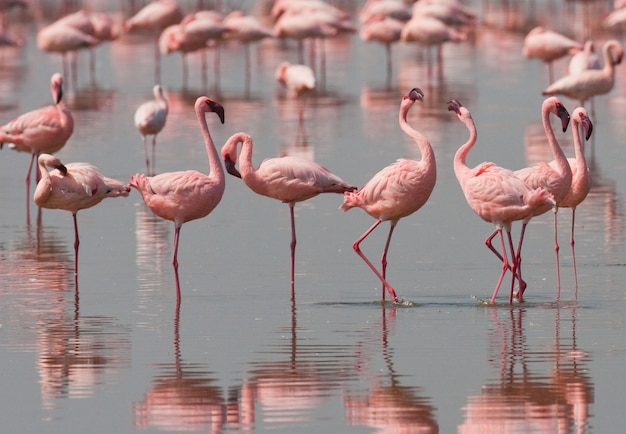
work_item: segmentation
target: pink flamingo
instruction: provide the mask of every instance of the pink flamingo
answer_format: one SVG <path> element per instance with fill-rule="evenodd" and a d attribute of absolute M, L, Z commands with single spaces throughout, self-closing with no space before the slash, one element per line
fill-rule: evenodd
<path fill-rule="evenodd" d="M 577 272 L 574 245 L 574 234 L 575 212 L 577 206 L 587 197 L 592 185 L 592 180 L 591 173 L 586 161 L 584 146 L 584 141 L 589 139 L 592 133 L 593 127 L 592 123 L 586 111 L 583 107 L 578 107 L 573 111 L 571 119 L 575 154 L 575 158 L 569 158 L 568 160 L 572 173 L 572 179 L 570 188 L 566 194 L 557 204 L 560 207 L 572 208 L 572 218 L 570 243 L 572 250 L 574 272 L 576 289 L 578 287 Z M 552 167 L 557 165 L 557 161 L 552 161 L 549 163 Z M 581 138 L 581 132 L 584 139 Z"/>
<path fill-rule="evenodd" d="M 296 203 L 312 198 L 322 193 L 342 193 L 356 190 L 355 186 L 351 186 L 322 166 L 305 158 L 294 156 L 288 156 L 266 159 L 255 169 L 252 162 L 253 142 L 251 137 L 244 133 L 237 133 L 230 137 L 222 148 L 221 153 L 225 163 L 226 170 L 232 175 L 243 179 L 244 183 L 253 191 L 258 194 L 279 200 L 289 205 L 292 231 L 290 276 L 291 280 L 292 300 L 295 300 L 295 258 L 296 236 L 294 209 Z M 239 144 L 241 144 L 239 171 L 235 168 Z"/>
<path fill-rule="evenodd" d="M 552 194 L 555 202 L 554 206 L 541 207 L 535 210 L 534 216 L 540 215 L 552 208 L 554 216 L 554 244 L 556 263 L 557 286 L 560 294 L 560 280 L 559 249 L 557 233 L 557 219 L 558 203 L 569 191 L 572 179 L 572 171 L 565 155 L 556 138 L 550 122 L 550 113 L 560 118 L 563 131 L 565 133 L 570 121 L 570 115 L 557 97 L 549 97 L 542 103 L 542 121 L 547 139 L 554 158 L 553 162 L 540 164 L 515 171 L 514 174 L 525 182 L 533 189 L 543 187 Z M 524 288 L 520 287 L 518 296 L 523 296 Z M 522 237 L 525 230 L 525 224 L 522 228 Z M 518 267 L 521 267 L 521 258 L 519 258 Z"/>
<path fill-rule="evenodd" d="M 541 60 L 548 64 L 549 70 L 549 82 L 553 83 L 553 61 L 561 58 L 567 55 L 572 55 L 584 48 L 582 44 L 563 35 L 554 31 L 548 30 L 541 26 L 537 26 L 530 31 L 525 37 L 522 50 L 523 55 L 528 58 L 536 58 Z"/>
<path fill-rule="evenodd" d="M 408 21 L 412 15 L 411 7 L 402 0 L 367 0 L 360 10 L 359 13 L 359 20 L 361 24 L 365 24 L 373 20 L 388 18 L 392 18 L 404 22 Z"/>
<path fill-rule="evenodd" d="M 72 115 L 62 101 L 63 91 L 63 79 L 60 73 L 56 73 L 51 76 L 50 87 L 54 104 L 30 111 L 19 116 L 0 128 L 0 149 L 4 143 L 11 143 L 10 147 L 18 151 L 32 153 L 26 176 L 26 183 L 27 205 L 30 187 L 30 181 L 33 163 L 38 155 L 42 153 L 54 153 L 61 149 L 72 135 L 74 123 Z M 39 182 L 39 171 L 36 178 Z"/>
<path fill-rule="evenodd" d="M 593 40 L 587 40 L 584 44 L 584 49 L 576 53 L 572 56 L 568 65 L 568 75 L 575 74 L 590 69 L 602 69 L 601 61 L 595 50 L 595 46 Z"/>
<path fill-rule="evenodd" d="M 316 81 L 313 70 L 309 66 L 301 64 L 292 64 L 286 61 L 282 61 L 277 67 L 275 71 L 275 77 L 277 81 L 287 88 L 288 94 L 291 98 L 296 98 L 298 102 L 299 123 L 301 127 L 303 123 L 304 102 L 301 98 L 305 94 L 314 90 L 316 86 Z"/>
<path fill-rule="evenodd" d="M 78 274 L 78 262 L 79 238 L 77 222 L 77 211 L 92 207 L 108 197 L 128 196 L 130 188 L 119 181 L 103 176 L 93 165 L 86 163 L 70 163 L 64 166 L 57 157 L 45 153 L 38 156 L 38 163 L 41 179 L 37 185 L 34 195 L 34 201 L 38 206 L 48 209 L 63 209 L 71 212 L 73 216 L 75 239 L 74 245 L 75 255 L 75 273 Z M 46 167 L 56 169 L 49 172 Z"/>
<path fill-rule="evenodd" d="M 156 137 L 164 127 L 167 119 L 168 111 L 168 102 L 164 95 L 162 87 L 158 84 L 153 87 L 154 100 L 145 102 L 138 107 L 134 115 L 134 122 L 136 127 L 142 136 L 148 175 L 155 175 L 155 153 Z M 147 140 L 147 135 L 152 135 L 152 172 L 150 169 L 150 160 L 148 155 Z"/>
<path fill-rule="evenodd" d="M 155 81 L 160 83 L 160 54 L 158 40 L 159 33 L 169 26 L 179 23 L 183 18 L 183 14 L 178 3 L 174 0 L 155 0 L 148 3 L 131 17 L 125 21 L 124 27 L 127 32 L 139 31 L 148 32 L 154 37 L 155 45 Z"/>
<path fill-rule="evenodd" d="M 377 41 L 385 46 L 386 59 L 387 85 L 390 85 L 392 66 L 392 55 L 391 44 L 399 42 L 402 30 L 404 26 L 404 22 L 390 17 L 379 17 L 375 16 L 367 22 L 362 24 L 360 31 L 360 38 L 364 41 Z"/>
<path fill-rule="evenodd" d="M 569 98 L 580 101 L 580 105 L 584 106 L 585 101 L 594 96 L 608 93 L 614 88 L 615 66 L 621 63 L 624 55 L 624 50 L 621 44 L 616 40 L 608 40 L 603 45 L 603 59 L 604 65 L 602 69 L 590 69 L 574 74 L 567 75 L 555 81 L 542 92 L 542 95 L 563 95 Z"/>
<path fill-rule="evenodd" d="M 459 148 L 455 154 L 454 161 L 454 168 L 455 174 L 470 208 L 482 219 L 495 225 L 496 229 L 485 241 L 486 246 L 502 261 L 502 269 L 490 302 L 494 302 L 507 269 L 511 269 L 512 275 L 511 285 L 508 302 L 512 304 L 514 283 L 516 276 L 520 282 L 520 287 L 526 286 L 518 272 L 518 263 L 521 253 L 519 247 L 516 255 L 511 235 L 511 226 L 513 221 L 522 220 L 525 225 L 533 216 L 535 208 L 555 205 L 551 194 L 543 188 L 532 189 L 511 171 L 498 166 L 490 162 L 484 162 L 473 168 L 469 168 L 466 163 L 466 157 L 477 141 L 477 131 L 470 112 L 457 100 L 450 100 L 447 110 L 454 111 L 468 129 L 470 134 L 468 141 Z M 511 252 L 512 264 L 508 261 L 505 242 L 502 230 L 507 232 L 509 247 Z M 492 240 L 497 234 L 500 239 L 502 252 L 501 254 L 492 246 Z M 520 237 L 520 247 L 522 241 Z"/>
<path fill-rule="evenodd" d="M 407 121 L 407 114 L 416 101 L 423 101 L 424 94 L 420 89 L 415 88 L 402 98 L 399 113 L 399 123 L 401 128 L 419 147 L 422 157 L 420 161 L 409 159 L 398 159 L 395 163 L 384 168 L 372 177 L 365 185 L 355 192 L 346 192 L 340 209 L 346 211 L 355 207 L 361 208 L 377 221 L 360 237 L 354 242 L 353 247 L 355 251 L 381 280 L 382 285 L 381 294 L 384 302 L 386 288 L 394 302 L 398 303 L 398 298 L 393 288 L 386 280 L 387 254 L 393 232 L 399 220 L 415 212 L 425 204 L 434 188 L 436 181 L 436 164 L 434 152 L 427 138 L 410 126 Z M 360 249 L 360 243 L 383 221 L 390 221 L 390 228 L 381 261 L 382 275 Z"/>
<path fill-rule="evenodd" d="M 215 112 L 223 124 L 225 111 L 221 105 L 207 97 L 203 96 L 197 99 L 195 103 L 195 112 L 199 122 L 209 160 L 210 174 L 206 175 L 194 170 L 171 172 L 165 173 L 150 177 L 138 174 L 130 176 L 130 186 L 138 190 L 147 206 L 158 216 L 164 219 L 173 221 L 175 226 L 175 233 L 172 262 L 175 274 L 177 304 L 181 301 L 177 258 L 180 230 L 185 222 L 202 218 L 208 215 L 220 203 L 225 187 L 225 175 L 218 154 L 211 137 L 205 116 L 207 112 Z"/>

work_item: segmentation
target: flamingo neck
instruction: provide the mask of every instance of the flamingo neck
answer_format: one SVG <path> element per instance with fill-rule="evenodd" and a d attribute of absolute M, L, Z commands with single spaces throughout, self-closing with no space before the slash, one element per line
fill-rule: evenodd
<path fill-rule="evenodd" d="M 466 157 L 477 141 L 477 130 L 474 122 L 469 112 L 460 113 L 459 117 L 466 126 L 470 134 L 468 141 L 457 150 L 454 159 L 454 170 L 458 180 L 461 174 L 468 171 L 469 169 L 466 163 Z"/>
<path fill-rule="evenodd" d="M 401 128 L 418 146 L 421 153 L 421 161 L 425 163 L 430 167 L 435 167 L 435 156 L 432 147 L 426 137 L 408 124 L 407 117 L 409 111 L 413 104 L 408 104 L 402 108 L 399 113 L 399 123 Z"/>
<path fill-rule="evenodd" d="M 576 165 L 579 171 L 583 171 L 587 169 L 587 165 L 584 148 L 584 141 L 583 132 L 581 129 L 581 125 L 579 121 L 575 119 L 572 123 L 572 127 Z"/>
<path fill-rule="evenodd" d="M 219 155 L 214 145 L 212 138 L 210 134 L 205 115 L 205 112 L 200 109 L 196 109 L 196 114 L 200 123 L 202 135 L 204 139 L 206 149 L 209 161 L 209 177 L 216 179 L 220 184 L 225 185 L 225 176 L 223 168 L 220 162 Z"/>
<path fill-rule="evenodd" d="M 571 169 L 568 160 L 558 142 L 550 122 L 550 112 L 549 107 L 544 107 L 542 111 L 542 120 L 546 136 L 554 158 L 557 164 L 558 170 L 561 176 L 567 177 L 569 172 L 569 176 L 571 179 Z"/>

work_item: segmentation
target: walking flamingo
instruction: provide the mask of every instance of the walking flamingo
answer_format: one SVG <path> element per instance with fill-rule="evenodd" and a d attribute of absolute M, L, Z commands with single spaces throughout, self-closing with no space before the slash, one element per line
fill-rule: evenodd
<path fill-rule="evenodd" d="M 63 79 L 60 73 L 55 73 L 51 76 L 50 87 L 54 104 L 30 111 L 19 116 L 5 125 L 0 127 L 0 149 L 4 143 L 11 143 L 10 148 L 23 152 L 32 153 L 26 176 L 27 209 L 28 209 L 31 173 L 34 161 L 41 153 L 54 153 L 61 149 L 72 135 L 74 126 L 72 114 L 62 101 L 63 91 Z M 39 171 L 35 179 L 39 181 Z"/>
<path fill-rule="evenodd" d="M 570 115 L 557 97 L 549 97 L 542 103 L 542 122 L 550 149 L 554 158 L 553 162 L 540 164 L 515 171 L 514 174 L 525 182 L 532 188 L 543 187 L 551 193 L 556 203 L 551 207 L 547 206 L 536 209 L 534 215 L 539 216 L 552 208 L 554 216 L 554 243 L 556 266 L 557 287 L 560 293 L 560 280 L 559 249 L 557 233 L 557 218 L 558 204 L 569 191 L 572 179 L 572 171 L 565 155 L 556 138 L 550 122 L 550 113 L 560 118 L 563 131 L 565 133 L 570 121 Z M 524 288 L 520 287 L 519 296 L 523 296 Z M 525 224 L 522 228 L 522 237 L 525 230 Z M 519 262 L 518 267 L 522 266 L 520 257 Z"/>
<path fill-rule="evenodd" d="M 402 158 L 378 172 L 362 187 L 357 192 L 346 192 L 340 209 L 346 211 L 354 207 L 360 207 L 377 221 L 360 237 L 354 242 L 353 247 L 355 251 L 381 280 L 382 288 L 381 292 L 383 301 L 385 300 L 385 287 L 395 303 L 399 302 L 393 287 L 386 281 L 387 254 L 393 232 L 399 220 L 415 212 L 425 204 L 434 188 L 436 181 L 436 164 L 434 152 L 427 138 L 408 124 L 407 117 L 409 111 L 416 101 L 423 101 L 424 94 L 420 89 L 415 88 L 402 98 L 399 113 L 399 123 L 401 128 L 418 146 L 422 156 L 420 161 Z M 390 221 L 390 228 L 381 260 L 382 273 L 378 272 L 371 262 L 362 252 L 359 247 L 360 243 L 383 221 Z"/>
<path fill-rule="evenodd" d="M 161 218 L 175 222 L 175 233 L 172 264 L 174 268 L 177 302 L 181 300 L 177 258 L 180 230 L 183 224 L 189 221 L 205 217 L 220 203 L 225 187 L 225 175 L 218 154 L 211 137 L 205 116 L 207 112 L 215 112 L 223 124 L 225 111 L 221 105 L 207 97 L 201 96 L 195 101 L 195 112 L 199 122 L 204 140 L 209 162 L 210 174 L 206 175 L 194 170 L 171 172 L 165 173 L 150 177 L 138 174 L 130 176 L 130 186 L 138 190 L 147 206 L 157 215 Z"/>
<path fill-rule="evenodd" d="M 572 55 L 579 51 L 583 50 L 583 44 L 571 39 L 566 36 L 554 31 L 549 30 L 537 25 L 525 37 L 522 50 L 522 54 L 527 58 L 536 58 L 541 60 L 548 64 L 549 72 L 549 82 L 552 83 L 554 78 L 553 71 L 553 62 L 558 59 L 567 55 Z"/>
<path fill-rule="evenodd" d="M 153 87 L 154 100 L 145 102 L 138 107 L 134 115 L 134 122 L 142 137 L 146 161 L 146 166 L 148 175 L 155 175 L 155 150 L 156 138 L 159 133 L 164 127 L 167 119 L 168 111 L 168 102 L 164 95 L 162 87 L 158 84 Z M 147 136 L 152 134 L 152 172 L 150 169 L 150 160 L 147 147 Z"/>
<path fill-rule="evenodd" d="M 454 171 L 469 206 L 482 219 L 495 225 L 496 229 L 485 241 L 486 246 L 502 261 L 502 269 L 489 303 L 494 303 L 500 286 L 507 270 L 511 268 L 512 274 L 511 286 L 508 303 L 512 303 L 514 283 L 516 276 L 520 282 L 520 287 L 526 286 L 518 272 L 517 266 L 521 252 L 515 253 L 511 233 L 512 222 L 520 220 L 525 224 L 533 217 L 535 208 L 555 205 L 551 194 L 543 188 L 532 189 L 511 171 L 498 166 L 491 162 L 484 162 L 473 168 L 469 168 L 466 163 L 466 157 L 477 141 L 477 131 L 470 112 L 457 100 L 450 100 L 447 110 L 454 111 L 469 130 L 470 136 L 466 143 L 457 150 L 454 157 Z M 502 230 L 507 232 L 509 248 L 511 252 L 512 264 L 508 261 L 505 242 Z M 502 252 L 501 254 L 492 246 L 492 240 L 497 234 L 500 239 Z"/>
<path fill-rule="evenodd" d="M 119 181 L 104 176 L 91 164 L 78 162 L 65 165 L 56 157 L 50 154 L 42 153 L 38 158 L 38 166 L 41 177 L 34 193 L 34 201 L 40 207 L 50 209 L 63 209 L 71 212 L 73 216 L 75 239 L 74 243 L 75 257 L 75 273 L 78 274 L 78 264 L 79 238 L 77 222 L 77 211 L 92 207 L 108 197 L 128 196 L 131 188 Z M 49 172 L 47 167 L 55 169 Z"/>
<path fill-rule="evenodd" d="M 624 55 L 624 50 L 621 44 L 616 40 L 612 39 L 605 42 L 602 49 L 603 53 L 603 61 L 604 65 L 602 69 L 590 69 L 574 74 L 567 75 L 555 81 L 542 92 L 542 95 L 563 95 L 569 98 L 580 101 L 581 107 L 589 99 L 594 96 L 608 93 L 614 88 L 615 66 L 621 63 Z"/>
<path fill-rule="evenodd" d="M 351 186 L 322 166 L 306 158 L 295 156 L 288 156 L 266 159 L 255 169 L 252 162 L 253 142 L 251 137 L 247 134 L 240 132 L 231 136 L 222 148 L 221 153 L 225 163 L 226 170 L 232 175 L 243 179 L 244 183 L 253 191 L 258 194 L 279 200 L 289 205 L 292 231 L 290 276 L 291 280 L 292 302 L 295 298 L 295 259 L 296 235 L 294 209 L 296 203 L 312 198 L 322 193 L 342 193 L 356 190 L 356 186 Z M 239 170 L 235 169 L 239 144 L 241 144 Z"/>
<path fill-rule="evenodd" d="M 592 123 L 586 111 L 583 107 L 578 107 L 573 111 L 571 119 L 575 154 L 575 158 L 569 158 L 568 160 L 572 173 L 572 180 L 571 185 L 567 193 L 557 204 L 560 207 L 572 208 L 572 218 L 570 243 L 572 250 L 574 274 L 576 288 L 578 288 L 576 262 L 574 244 L 574 234 L 575 212 L 577 206 L 587 197 L 592 185 L 591 173 L 586 161 L 584 147 L 584 141 L 589 139 L 592 133 L 593 127 Z M 551 161 L 549 164 L 553 166 L 557 165 L 556 161 Z M 581 138 L 581 132 L 584 139 Z"/>

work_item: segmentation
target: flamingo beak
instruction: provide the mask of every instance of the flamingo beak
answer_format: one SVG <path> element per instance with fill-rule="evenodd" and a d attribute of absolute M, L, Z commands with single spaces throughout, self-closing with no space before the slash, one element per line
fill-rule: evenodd
<path fill-rule="evenodd" d="M 563 105 L 559 105 L 557 112 L 558 117 L 561 119 L 562 126 L 562 130 L 564 133 L 567 129 L 570 121 L 570 116 L 568 112 Z"/>
<path fill-rule="evenodd" d="M 583 120 L 583 124 L 586 132 L 585 139 L 585 140 L 589 140 L 593 130 L 593 125 L 591 121 L 588 117 L 585 117 Z"/>
<path fill-rule="evenodd" d="M 232 175 L 236 177 L 241 178 L 241 176 L 240 172 L 236 169 L 235 164 L 232 160 L 229 155 L 225 155 L 224 162 L 227 172 Z"/>
<path fill-rule="evenodd" d="M 222 124 L 224 124 L 225 118 L 225 114 L 223 106 L 218 103 L 214 101 L 208 101 L 208 103 L 211 109 L 211 111 L 215 112 L 219 118 Z"/>

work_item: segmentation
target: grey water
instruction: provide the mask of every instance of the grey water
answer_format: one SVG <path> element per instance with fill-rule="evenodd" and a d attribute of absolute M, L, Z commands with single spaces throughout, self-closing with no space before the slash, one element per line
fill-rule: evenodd
<path fill-rule="evenodd" d="M 539 23 L 581 40 L 592 37 L 598 47 L 609 37 L 624 41 L 622 32 L 604 30 L 599 23 L 610 2 L 482 2 L 468 2 L 481 19 L 467 42 L 444 46 L 442 67 L 429 63 L 427 50 L 410 44 L 394 44 L 392 75 L 387 78 L 383 47 L 351 35 L 324 41 L 326 64 L 317 63 L 318 89 L 306 99 L 301 124 L 296 103 L 274 79 L 274 68 L 281 60 L 298 60 L 294 42 L 268 40 L 252 46 L 251 79 L 246 85 L 243 48 L 231 42 L 220 49 L 219 76 L 214 69 L 215 50 L 207 51 L 208 73 L 203 77 L 199 54 L 189 54 L 190 74 L 184 85 L 179 53 L 161 58 L 161 79 L 170 103 L 170 115 L 156 146 L 156 171 L 161 172 L 190 169 L 208 172 L 208 162 L 192 103 L 204 94 L 225 106 L 225 125 L 209 115 L 209 129 L 218 148 L 233 133 L 244 130 L 254 138 L 254 161 L 293 153 L 314 159 L 348 182 L 360 187 L 377 171 L 401 157 L 419 158 L 419 151 L 398 126 L 399 101 L 413 86 L 423 89 L 426 98 L 409 112 L 409 123 L 429 138 L 437 157 L 438 182 L 426 206 L 399 222 L 390 246 L 388 277 L 405 304 L 380 303 L 380 282 L 353 251 L 352 244 L 375 221 L 362 210 L 339 211 L 342 197 L 331 193 L 295 205 L 297 234 L 295 297 L 292 301 L 289 277 L 290 223 L 288 205 L 254 194 L 238 179 L 229 175 L 223 200 L 209 216 L 183 225 L 179 250 L 182 302 L 177 306 L 171 260 L 174 224 L 154 216 L 134 189 L 127 198 L 107 199 L 95 207 L 79 212 L 80 250 L 78 278 L 74 277 L 74 231 L 70 212 L 37 209 L 30 190 L 28 215 L 24 180 L 30 156 L 5 148 L 0 151 L 0 425 L 2 432 L 86 433 L 91 432 L 300 432 L 477 433 L 481 432 L 612 433 L 626 423 L 623 407 L 626 354 L 626 269 L 624 235 L 626 69 L 618 65 L 614 90 L 593 100 L 594 131 L 586 150 L 595 183 L 589 196 L 577 209 L 575 237 L 579 288 L 575 288 L 569 235 L 572 210 L 558 211 L 562 290 L 557 293 L 551 212 L 535 219 L 528 226 L 523 267 L 528 284 L 524 302 L 507 303 L 508 279 L 494 305 L 487 305 L 501 267 L 483 243 L 494 227 L 478 218 L 467 205 L 452 170 L 453 153 L 468 139 L 467 130 L 446 106 L 455 97 L 471 110 L 480 135 L 467 163 L 491 161 L 512 170 L 552 158 L 544 140 L 540 111 L 548 75 L 547 65 L 520 54 L 525 33 Z M 75 119 L 74 135 L 57 155 L 64 162 L 87 161 L 110 177 L 124 180 L 145 170 L 141 138 L 133 124 L 134 109 L 152 96 L 155 63 L 151 38 L 126 36 L 95 49 L 95 74 L 90 74 L 88 52 L 79 53 L 77 82 L 67 81 L 64 98 Z M 31 11 L 11 12 L 5 29 L 25 38 L 22 48 L 0 48 L 0 124 L 49 102 L 50 74 L 62 69 L 60 56 L 41 52 L 36 46 L 36 30 L 64 12 L 61 2 L 39 1 Z M 378 266 L 388 230 L 384 222 L 360 246 Z M 125 2 L 93 2 L 121 20 L 130 15 Z M 556 135 L 568 155 L 573 155 L 571 130 Z M 357 21 L 359 2 L 340 2 Z M 263 4 L 242 1 L 245 11 L 260 14 Z M 558 76 L 568 66 L 565 58 L 554 65 Z M 562 97 L 571 114 L 578 102 Z M 197 2 L 180 2 L 190 12 Z"/>

